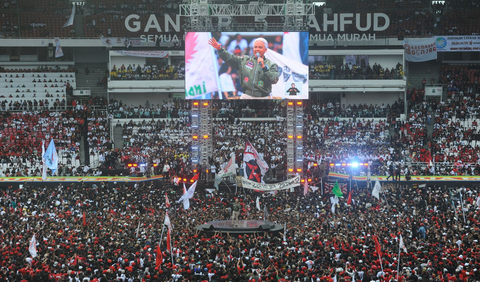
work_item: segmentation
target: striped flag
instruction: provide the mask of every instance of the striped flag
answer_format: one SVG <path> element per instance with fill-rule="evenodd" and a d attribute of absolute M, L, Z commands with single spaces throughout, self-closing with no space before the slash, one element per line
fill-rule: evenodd
<path fill-rule="evenodd" d="M 165 193 L 166 203 L 166 207 L 169 208 L 170 207 L 170 203 L 168 197 L 167 193 L 166 195 Z M 184 185 L 185 187 L 185 184 Z"/>

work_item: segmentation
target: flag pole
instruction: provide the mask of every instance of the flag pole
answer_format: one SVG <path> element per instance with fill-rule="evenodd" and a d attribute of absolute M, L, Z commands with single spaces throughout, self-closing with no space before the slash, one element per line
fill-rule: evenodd
<path fill-rule="evenodd" d="M 400 281 L 398 279 L 400 266 L 400 262 L 401 250 L 400 245 L 400 241 L 399 239 L 399 244 L 398 259 L 397 272 L 397 276 L 396 281 Z"/>
<path fill-rule="evenodd" d="M 161 243 L 163 239 L 164 230 L 165 228 L 165 224 L 163 224 L 162 229 L 161 236 L 159 244 L 160 247 L 161 245 Z"/>
<path fill-rule="evenodd" d="M 173 250 L 171 242 L 172 241 L 170 238 L 170 247 L 171 253 L 172 267 L 175 265 L 173 258 Z M 171 239 L 171 234 L 170 237 Z M 169 230 L 168 232 L 170 232 Z"/>
<path fill-rule="evenodd" d="M 460 193 L 461 206 L 463 215 L 464 223 L 466 222 L 464 209 L 463 204 L 462 190 L 460 188 L 459 195 Z"/>
<path fill-rule="evenodd" d="M 139 229 L 140 227 L 141 222 L 139 219 L 139 221 L 136 232 L 136 237 L 138 238 Z"/>

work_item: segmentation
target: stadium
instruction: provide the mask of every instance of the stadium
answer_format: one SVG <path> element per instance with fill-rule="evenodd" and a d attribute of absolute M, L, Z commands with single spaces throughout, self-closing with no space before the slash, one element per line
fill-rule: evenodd
<path fill-rule="evenodd" d="M 462 0 L 341 0 L 337 1 L 283 0 L 129 0 L 121 2 L 113 0 L 2 0 L 0 40 L 0 281 L 279 281 L 284 282 L 357 281 L 480 281 L 479 211 L 480 135 L 478 128 L 480 93 L 480 2 Z"/>

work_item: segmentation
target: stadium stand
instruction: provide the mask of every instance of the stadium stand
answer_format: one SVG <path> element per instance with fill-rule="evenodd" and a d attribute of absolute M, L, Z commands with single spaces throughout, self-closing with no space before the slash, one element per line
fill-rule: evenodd
<path fill-rule="evenodd" d="M 210 190 L 215 175 L 234 154 L 238 176 L 244 172 L 243 153 L 245 141 L 249 139 L 271 168 L 263 180 L 269 183 L 286 179 L 287 149 L 287 109 L 285 100 L 211 100 L 213 152 L 206 163 L 195 164 L 191 159 L 192 129 L 192 102 L 183 98 L 183 88 L 169 89 L 185 77 L 183 56 L 178 53 L 159 64 L 149 62 L 137 72 L 132 58 L 125 57 L 121 63 L 108 61 L 114 51 L 165 48 L 159 43 L 139 42 L 150 14 L 158 16 L 163 29 L 163 14 L 175 18 L 180 1 L 126 0 L 91 0 L 77 7 L 75 26 L 63 28 L 72 8 L 68 1 L 5 0 L 1 2 L 0 33 L 0 223 L 0 281 L 142 281 L 222 281 L 330 282 L 337 281 L 480 281 L 479 240 L 480 191 L 477 184 L 480 173 L 479 89 L 480 69 L 478 51 L 437 53 L 439 58 L 429 63 L 415 63 L 372 55 L 371 68 L 347 65 L 341 56 L 341 64 L 310 60 L 309 78 L 313 81 L 327 80 L 326 84 L 342 83 L 335 91 L 321 85 L 312 90 L 302 109 L 303 170 L 307 185 L 290 192 L 263 193 L 238 187 Z M 478 36 L 480 5 L 478 1 L 460 0 L 433 1 L 419 0 L 327 1 L 317 11 L 316 20 L 337 13 L 354 13 L 353 24 L 346 24 L 345 33 L 355 33 L 356 18 L 365 27 L 367 14 L 387 13 L 391 24 L 386 30 L 375 32 L 376 42 L 349 42 L 345 45 L 312 45 L 314 51 L 374 50 L 399 49 L 402 38 L 427 38 L 433 35 Z M 218 233 L 208 236 L 195 229 L 195 225 L 215 220 L 230 220 L 235 198 L 240 201 L 240 219 L 271 220 L 286 227 L 277 236 L 264 232 L 240 236 Z M 37 182 L 42 172 L 42 143 L 54 139 L 59 157 L 58 178 Z M 202 187 L 198 187 L 187 211 L 176 202 L 184 192 L 175 179 L 189 179 L 198 173 Z M 70 64 L 53 67 L 62 60 L 49 54 L 54 48 L 40 41 L 60 37 Z M 89 95 L 74 95 L 72 90 L 90 86 L 93 82 L 86 72 L 81 82 L 74 67 L 95 70 L 97 86 Z M 332 203 L 330 188 L 337 178 L 351 193 L 351 203 L 346 193 L 338 205 Z M 138 32 L 126 31 L 125 19 L 130 14 L 140 15 Z M 382 180 L 380 197 L 374 196 L 374 190 L 365 188 L 368 176 Z M 104 41 L 115 38 L 136 40 L 135 46 L 110 46 Z M 168 242 L 164 231 L 167 210 L 173 227 Z M 368 163 L 352 172 L 346 163 Z M 255 17 L 242 17 L 236 23 L 249 24 Z M 279 17 L 266 17 L 269 23 L 284 23 Z M 144 86 L 152 81 L 162 87 L 154 89 Z M 321 26 L 321 34 L 338 34 Z M 270 41 L 270 49 L 287 47 Z M 371 86 L 361 87 L 364 80 L 374 80 Z M 184 32 L 166 32 L 162 33 L 182 37 Z M 177 53 L 182 44 L 167 47 Z M 418 176 L 418 182 L 407 181 L 409 176 Z M 37 256 L 32 256 L 31 246 L 36 247 Z M 4 41 L 19 38 L 35 41 Z M 172 203 L 167 209 L 166 194 Z M 473 45 L 480 39 L 469 37 Z M 68 38 L 83 38 L 73 43 Z M 451 179 L 448 183 L 434 180 Z M 38 243 L 30 243 L 34 235 Z"/>

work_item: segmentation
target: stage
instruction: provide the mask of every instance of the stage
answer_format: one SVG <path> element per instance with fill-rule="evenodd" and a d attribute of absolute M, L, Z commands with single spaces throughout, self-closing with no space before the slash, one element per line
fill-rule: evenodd
<path fill-rule="evenodd" d="M 283 232 L 283 225 L 279 225 L 268 221 L 262 220 L 239 220 L 235 221 L 229 220 L 225 220 L 221 221 L 211 221 L 201 225 L 197 225 L 195 228 L 200 231 L 209 235 L 213 235 L 216 231 L 224 234 L 228 233 L 233 236 L 234 235 L 238 235 L 260 233 L 267 232 L 272 235 L 279 235 L 280 232 Z"/>

